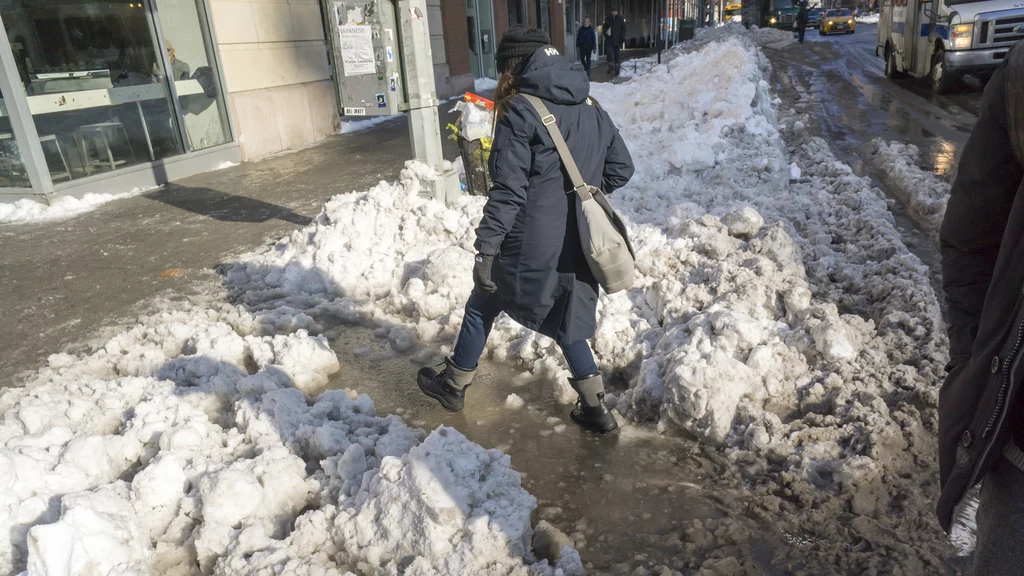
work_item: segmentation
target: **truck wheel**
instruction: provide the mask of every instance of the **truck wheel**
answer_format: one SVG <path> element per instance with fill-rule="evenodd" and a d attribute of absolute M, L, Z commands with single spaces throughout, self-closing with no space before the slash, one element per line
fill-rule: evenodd
<path fill-rule="evenodd" d="M 905 74 L 899 71 L 896 64 L 895 52 L 891 47 L 887 46 L 886 49 L 886 58 L 884 74 L 888 78 L 892 80 L 903 78 Z"/>
<path fill-rule="evenodd" d="M 951 74 L 947 74 L 944 59 L 944 49 L 938 49 L 933 57 L 931 71 L 929 77 L 932 87 L 932 91 L 936 94 L 947 94 L 955 84 L 955 81 Z"/>

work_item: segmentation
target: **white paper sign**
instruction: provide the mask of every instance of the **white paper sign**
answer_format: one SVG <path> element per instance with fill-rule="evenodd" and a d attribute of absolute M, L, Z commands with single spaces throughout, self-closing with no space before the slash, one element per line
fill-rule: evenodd
<path fill-rule="evenodd" d="M 376 72 L 371 25 L 343 25 L 338 27 L 339 31 L 343 68 L 346 76 L 373 74 Z"/>

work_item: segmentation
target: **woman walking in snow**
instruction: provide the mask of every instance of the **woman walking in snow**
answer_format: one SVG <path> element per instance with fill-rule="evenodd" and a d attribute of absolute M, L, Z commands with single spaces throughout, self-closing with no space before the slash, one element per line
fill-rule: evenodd
<path fill-rule="evenodd" d="M 604 383 L 587 340 L 595 334 L 598 286 L 584 254 L 577 222 L 582 218 L 581 205 L 545 126 L 531 104 L 519 94 L 529 94 L 542 99 L 555 119 L 585 181 L 599 184 L 607 194 L 625 185 L 634 172 L 629 152 L 610 118 L 589 96 L 589 79 L 583 68 L 561 56 L 542 30 L 516 25 L 504 34 L 495 57 L 501 74 L 495 94 L 496 125 L 489 166 L 493 183 L 477 232 L 474 289 L 466 305 L 463 323 L 454 350 L 440 373 L 430 367 L 420 370 L 417 385 L 449 411 L 460 411 L 495 318 L 503 311 L 523 326 L 556 340 L 572 372 L 571 385 L 580 398 L 570 418 L 585 429 L 607 434 L 618 426 L 604 404 Z"/>

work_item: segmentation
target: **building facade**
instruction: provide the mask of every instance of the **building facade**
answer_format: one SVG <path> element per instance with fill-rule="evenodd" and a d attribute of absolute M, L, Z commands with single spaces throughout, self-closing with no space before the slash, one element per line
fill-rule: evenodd
<path fill-rule="evenodd" d="M 338 67 L 325 39 L 325 11 L 339 0 L 0 0 L 3 40 L 0 51 L 0 201 L 52 195 L 126 191 L 158 184 L 234 162 L 254 159 L 313 143 L 339 131 L 339 89 L 334 72 Z M 467 18 L 463 0 L 426 0 L 437 93 L 443 99 L 471 89 L 474 78 L 466 32 Z M 344 0 L 372 7 L 383 0 Z"/>
<path fill-rule="evenodd" d="M 232 162 L 253 160 L 313 143 L 337 133 L 347 87 L 339 80 L 340 58 L 329 22 L 332 15 L 371 14 L 392 8 L 390 0 L 0 0 L 0 201 L 54 195 L 125 191 L 157 185 Z M 576 59 L 575 34 L 585 16 L 598 28 L 613 5 L 621 9 L 627 21 L 626 47 L 647 46 L 678 21 L 680 0 L 425 0 L 437 95 L 442 100 L 472 90 L 476 78 L 496 78 L 494 55 L 500 37 L 512 24 L 526 24 L 546 30 L 562 53 Z M 367 72 L 386 84 L 379 51 L 367 61 Z M 391 51 L 387 54 L 388 69 L 394 69 Z"/>

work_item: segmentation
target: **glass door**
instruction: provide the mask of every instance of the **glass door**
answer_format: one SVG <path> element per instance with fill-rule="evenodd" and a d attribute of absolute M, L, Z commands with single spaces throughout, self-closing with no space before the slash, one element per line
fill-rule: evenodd
<path fill-rule="evenodd" d="M 482 75 L 489 78 L 497 78 L 496 65 L 494 55 L 496 43 L 496 39 L 494 33 L 493 0 L 476 0 L 479 17 L 478 22 L 479 29 L 478 36 L 480 38 L 482 67 Z"/>
<path fill-rule="evenodd" d="M 466 7 L 468 38 L 470 53 L 471 68 L 474 78 L 479 78 L 483 77 L 482 64 L 482 52 L 480 39 L 479 20 L 477 6 L 477 0 L 466 0 Z"/>
<path fill-rule="evenodd" d="M 577 16 L 577 2 L 574 0 L 566 0 L 564 6 L 565 34 L 565 55 L 572 61 L 579 61 L 579 56 L 577 52 L 575 36 L 580 26 L 579 20 Z"/>
<path fill-rule="evenodd" d="M 8 107 L 0 93 L 0 188 L 31 188 L 32 186 L 14 130 L 12 125 Z"/>
<path fill-rule="evenodd" d="M 537 17 L 537 27 L 550 35 L 551 34 L 550 19 L 550 0 L 535 0 L 536 13 Z"/>
<path fill-rule="evenodd" d="M 213 42 L 210 34 L 204 0 L 153 0 L 160 27 L 157 33 L 164 49 L 164 63 L 171 71 L 174 92 L 179 106 L 189 150 L 201 150 L 227 143 L 231 140 L 227 109 L 221 89 L 220 75 Z"/>
<path fill-rule="evenodd" d="M 494 58 L 495 41 L 493 31 L 493 7 L 492 0 L 467 0 L 467 27 L 469 40 L 471 67 L 474 78 L 496 78 L 496 64 Z"/>

